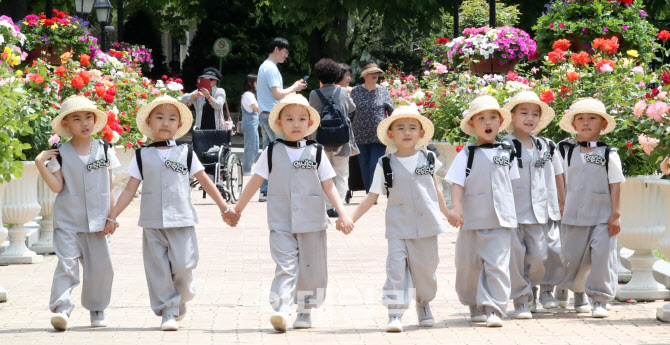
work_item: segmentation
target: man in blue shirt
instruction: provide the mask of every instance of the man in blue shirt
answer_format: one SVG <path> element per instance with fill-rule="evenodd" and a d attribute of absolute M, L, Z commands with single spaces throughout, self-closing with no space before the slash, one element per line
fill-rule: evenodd
<path fill-rule="evenodd" d="M 291 86 L 285 89 L 283 87 L 283 79 L 276 65 L 284 62 L 288 56 L 290 47 L 288 41 L 284 38 L 277 37 L 273 39 L 268 46 L 269 57 L 262 64 L 259 69 L 257 76 L 257 99 L 260 111 L 259 122 L 263 139 L 263 148 L 277 139 L 276 135 L 269 126 L 268 120 L 271 109 L 282 99 L 287 95 L 292 93 L 301 91 L 307 87 L 307 83 L 302 79 L 298 80 Z M 267 179 L 261 186 L 260 191 L 259 202 L 266 202 L 267 190 Z"/>

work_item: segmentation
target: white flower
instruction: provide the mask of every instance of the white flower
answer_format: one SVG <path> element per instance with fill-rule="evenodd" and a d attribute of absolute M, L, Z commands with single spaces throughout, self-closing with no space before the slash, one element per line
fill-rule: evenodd
<path fill-rule="evenodd" d="M 159 79 L 156 83 L 156 87 L 159 88 L 164 88 L 165 86 L 164 82 L 163 81 Z"/>
<path fill-rule="evenodd" d="M 644 74 L 644 70 L 642 66 L 637 66 L 632 69 L 632 70 L 634 74 Z"/>
<path fill-rule="evenodd" d="M 104 62 L 100 60 L 99 59 L 96 63 L 96 67 L 100 68 L 104 66 Z"/>
<path fill-rule="evenodd" d="M 423 91 L 419 90 L 417 90 L 411 97 L 412 99 L 419 100 L 419 101 L 424 99 L 425 97 L 425 93 Z"/>
<path fill-rule="evenodd" d="M 607 72 L 608 73 L 614 72 L 613 71 L 613 69 L 611 65 L 609 64 L 605 64 L 601 66 L 600 71 L 603 73 Z"/>
<path fill-rule="evenodd" d="M 393 81 L 394 86 L 398 87 L 402 85 L 400 84 L 402 84 L 400 79 L 397 79 Z"/>
<path fill-rule="evenodd" d="M 5 41 L 3 36 L 0 34 L 0 44 L 4 43 L 4 41 Z"/>
<path fill-rule="evenodd" d="M 179 91 L 183 90 L 183 85 L 179 83 L 174 82 L 170 82 L 167 84 L 167 88 L 172 91 Z"/>
<path fill-rule="evenodd" d="M 388 81 L 385 81 L 381 83 L 381 85 L 387 88 L 388 88 L 389 84 L 390 85 Z"/>
<path fill-rule="evenodd" d="M 118 142 L 120 138 L 120 135 L 115 131 L 113 131 L 112 134 L 112 138 L 110 142 L 110 143 L 114 144 Z"/>
<path fill-rule="evenodd" d="M 144 143 L 149 139 L 147 138 L 145 134 L 140 141 Z"/>
<path fill-rule="evenodd" d="M 112 110 L 110 111 L 116 115 L 120 114 L 119 113 L 119 111 L 117 107 L 115 106 L 113 106 Z"/>

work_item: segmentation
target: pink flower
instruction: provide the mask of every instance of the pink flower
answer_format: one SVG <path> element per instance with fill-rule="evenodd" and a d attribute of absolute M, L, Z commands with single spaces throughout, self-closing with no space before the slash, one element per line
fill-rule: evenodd
<path fill-rule="evenodd" d="M 662 115 L 666 113 L 670 108 L 667 104 L 661 101 L 657 101 L 649 106 L 646 111 L 647 116 L 657 122 L 661 122 L 663 119 L 662 120 Z"/>
<path fill-rule="evenodd" d="M 644 72 L 644 70 L 642 66 L 637 66 L 632 69 L 632 71 L 636 74 L 643 74 Z"/>
<path fill-rule="evenodd" d="M 440 65 L 436 67 L 436 73 L 439 74 L 443 74 L 447 73 L 447 67 L 444 65 L 440 64 Z"/>
<path fill-rule="evenodd" d="M 646 104 L 645 100 L 641 100 L 635 104 L 633 113 L 634 115 L 635 116 L 639 118 L 640 117 L 643 115 L 646 108 Z"/>
<path fill-rule="evenodd" d="M 652 138 L 647 136 L 643 133 L 638 136 L 638 141 L 641 146 L 642 147 L 644 152 L 648 155 L 655 149 L 660 141 L 659 139 Z"/>
<path fill-rule="evenodd" d="M 664 175 L 666 175 L 670 174 L 670 157 L 666 156 L 664 160 L 660 163 L 660 167 L 661 171 Z"/>
<path fill-rule="evenodd" d="M 559 23 L 560 28 L 563 29 L 565 28 L 565 25 L 563 23 Z"/>
<path fill-rule="evenodd" d="M 606 32 L 609 30 L 607 28 L 603 26 L 603 31 Z"/>
<path fill-rule="evenodd" d="M 640 81 L 638 86 L 640 87 L 638 88 L 643 88 L 645 87 L 645 83 L 642 81 Z"/>
<path fill-rule="evenodd" d="M 56 134 L 54 133 L 48 140 L 50 146 L 52 146 L 60 142 L 60 137 Z"/>

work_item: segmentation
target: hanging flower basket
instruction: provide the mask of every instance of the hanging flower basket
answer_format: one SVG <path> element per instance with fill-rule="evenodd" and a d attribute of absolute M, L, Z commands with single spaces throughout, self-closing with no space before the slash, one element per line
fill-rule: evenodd
<path fill-rule="evenodd" d="M 28 51 L 28 55 L 26 61 L 30 64 L 39 58 L 51 65 L 57 66 L 61 66 L 61 61 L 60 57 L 63 53 L 72 51 L 70 46 L 65 46 L 60 50 L 51 46 L 47 46 L 41 45 L 36 47 L 32 50 Z"/>
<path fill-rule="evenodd" d="M 505 74 L 510 71 L 514 71 L 514 66 L 520 61 L 517 59 L 505 61 L 501 63 L 496 57 L 492 59 L 486 59 L 476 60 L 478 62 L 470 61 L 469 65 L 470 69 L 473 73 L 498 74 Z"/>

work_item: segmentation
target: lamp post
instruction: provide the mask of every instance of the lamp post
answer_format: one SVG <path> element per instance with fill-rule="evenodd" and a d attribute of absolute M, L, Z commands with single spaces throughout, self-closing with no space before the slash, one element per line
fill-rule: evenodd
<path fill-rule="evenodd" d="M 81 15 L 84 19 L 88 17 L 92 11 L 93 8 L 96 1 L 97 0 L 74 0 L 75 4 L 75 12 Z"/>
<path fill-rule="evenodd" d="M 101 32 L 100 36 L 101 40 L 101 47 L 104 52 L 105 47 L 106 25 L 110 22 L 110 18 L 112 6 L 109 0 L 95 0 L 94 8 L 96 12 L 97 19 L 101 26 Z"/>

